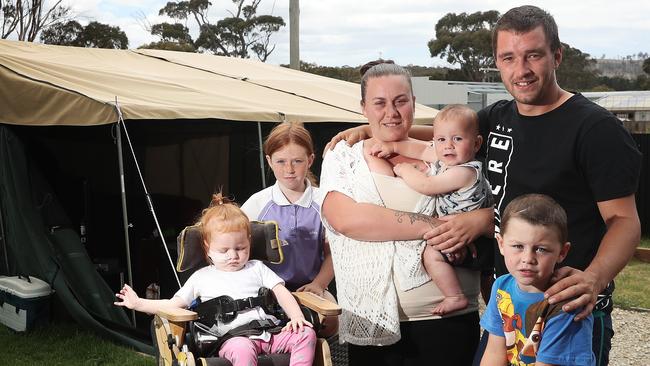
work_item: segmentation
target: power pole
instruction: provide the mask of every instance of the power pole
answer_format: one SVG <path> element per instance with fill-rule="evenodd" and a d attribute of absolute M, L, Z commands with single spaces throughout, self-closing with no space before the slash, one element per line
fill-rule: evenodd
<path fill-rule="evenodd" d="M 289 13 L 290 21 L 290 67 L 296 70 L 300 70 L 299 42 L 299 16 L 300 12 L 299 7 L 299 0 L 290 0 L 290 15 Z"/>

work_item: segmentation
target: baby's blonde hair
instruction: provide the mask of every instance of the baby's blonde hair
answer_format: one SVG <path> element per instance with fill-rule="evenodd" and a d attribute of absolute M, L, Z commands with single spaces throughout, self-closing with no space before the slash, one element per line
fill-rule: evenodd
<path fill-rule="evenodd" d="M 245 231 L 250 241 L 251 234 L 251 228 L 249 219 L 243 211 L 231 200 L 224 196 L 220 192 L 213 195 L 209 206 L 203 210 L 197 224 L 200 228 L 203 239 L 203 247 L 206 258 L 209 251 L 209 243 L 213 234 L 218 233 L 228 233 L 232 232 Z"/>
<path fill-rule="evenodd" d="M 436 121 L 437 122 L 451 119 L 456 120 L 462 120 L 468 122 L 468 126 L 472 131 L 474 133 L 478 135 L 479 133 L 479 125 L 478 114 L 472 109 L 466 105 L 458 104 L 450 104 L 441 109 L 438 113 L 434 119 L 433 124 L 435 128 Z"/>

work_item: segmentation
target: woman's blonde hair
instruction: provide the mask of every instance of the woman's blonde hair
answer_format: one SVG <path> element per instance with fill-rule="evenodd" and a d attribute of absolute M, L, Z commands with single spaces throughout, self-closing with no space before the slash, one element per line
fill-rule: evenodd
<path fill-rule="evenodd" d="M 209 251 L 209 243 L 211 239 L 211 235 L 215 233 L 227 233 L 232 232 L 245 231 L 250 241 L 251 229 L 250 222 L 246 214 L 239 208 L 237 204 L 228 198 L 223 196 L 221 192 L 213 194 L 209 206 L 203 210 L 196 224 L 199 226 L 203 239 L 203 247 L 206 258 Z"/>
<path fill-rule="evenodd" d="M 264 154 L 270 157 L 274 153 L 292 143 L 296 144 L 304 148 L 309 156 L 314 154 L 314 145 L 311 135 L 308 130 L 304 127 L 302 123 L 296 122 L 284 122 L 275 126 L 268 135 L 263 145 Z M 316 178 L 312 172 L 308 170 L 307 175 L 307 179 L 309 179 L 313 186 L 317 186 L 317 182 Z"/>

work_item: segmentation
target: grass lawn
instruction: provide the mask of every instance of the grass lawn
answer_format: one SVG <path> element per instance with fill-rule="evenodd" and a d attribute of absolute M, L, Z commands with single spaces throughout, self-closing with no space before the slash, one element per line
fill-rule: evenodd
<path fill-rule="evenodd" d="M 647 280 L 650 278 L 650 263 L 642 262 L 634 258 L 630 262 L 616 278 L 616 289 L 614 293 L 614 305 L 624 308 L 639 308 L 650 309 L 650 281 Z M 650 238 L 643 238 L 639 247 L 650 248 Z"/>
<path fill-rule="evenodd" d="M 28 333 L 17 333 L 0 324 L 0 342 L 2 346 L 2 360 L 0 364 L 19 366 L 45 365 L 88 366 L 113 365 L 132 365 L 155 366 L 155 359 L 151 356 L 140 354 L 130 349 L 103 339 L 91 332 L 82 330 L 75 324 L 51 324 L 46 327 L 37 329 Z"/>

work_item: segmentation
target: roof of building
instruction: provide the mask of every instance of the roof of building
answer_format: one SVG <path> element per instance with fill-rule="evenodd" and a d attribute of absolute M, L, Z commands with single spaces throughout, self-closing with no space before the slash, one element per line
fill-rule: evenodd
<path fill-rule="evenodd" d="M 606 109 L 612 111 L 650 111 L 650 91 L 623 91 L 621 92 L 596 92 L 582 93 L 588 98 L 592 100 Z"/>

